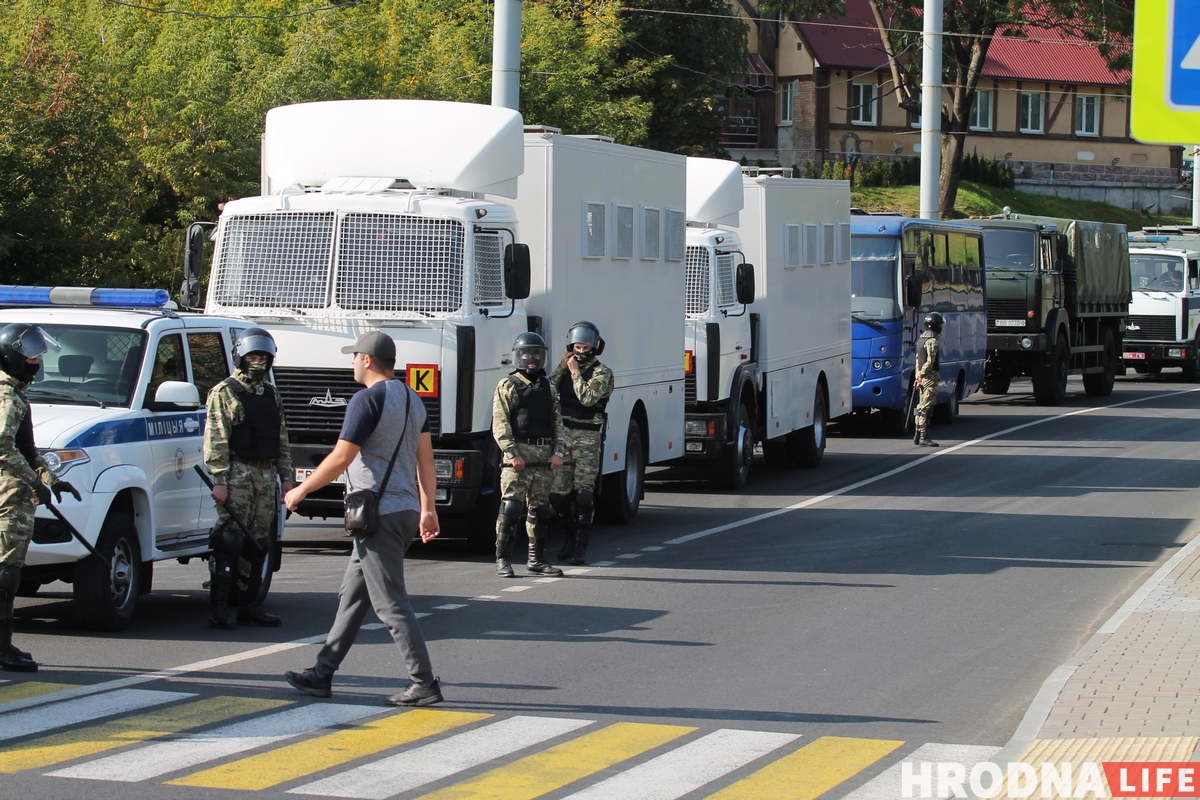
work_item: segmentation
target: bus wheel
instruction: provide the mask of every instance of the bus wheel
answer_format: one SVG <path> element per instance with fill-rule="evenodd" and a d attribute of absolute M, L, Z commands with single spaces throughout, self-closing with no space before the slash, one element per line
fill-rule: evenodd
<path fill-rule="evenodd" d="M 959 395 L 961 384 L 961 377 L 956 383 L 950 398 L 947 402 L 936 405 L 934 413 L 936 422 L 943 424 L 950 424 L 958 417 L 960 412 Z"/>

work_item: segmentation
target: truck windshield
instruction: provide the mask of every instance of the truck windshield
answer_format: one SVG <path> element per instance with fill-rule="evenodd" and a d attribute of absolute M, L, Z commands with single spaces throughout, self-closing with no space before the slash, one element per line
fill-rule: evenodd
<path fill-rule="evenodd" d="M 989 270 L 1030 271 L 1035 270 L 1038 262 L 1038 234 L 1032 230 L 1027 230 L 984 227 L 984 254 L 985 268 Z"/>
<path fill-rule="evenodd" d="M 851 308 L 853 316 L 873 320 L 893 320 L 901 318 L 901 309 L 897 298 L 899 239 L 895 237 L 875 236 L 857 236 L 852 239 L 852 269 Z"/>
<path fill-rule="evenodd" d="M 30 400 L 39 403 L 128 407 L 140 374 L 146 339 L 145 331 L 103 327 L 42 324 L 43 328 L 61 344 L 61 350 L 48 352 L 44 355 L 42 368 L 26 393 Z"/>
<path fill-rule="evenodd" d="M 1184 266 L 1182 257 L 1155 254 L 1149 255 L 1136 254 L 1129 257 L 1132 289 L 1144 291 L 1177 291 L 1184 289 Z"/>

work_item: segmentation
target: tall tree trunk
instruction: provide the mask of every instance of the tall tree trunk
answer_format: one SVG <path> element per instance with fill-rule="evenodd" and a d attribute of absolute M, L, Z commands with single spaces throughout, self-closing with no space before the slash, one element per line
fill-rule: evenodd
<path fill-rule="evenodd" d="M 944 219 L 952 218 L 958 190 L 961 179 L 961 170 L 965 145 L 965 131 L 960 132 L 952 130 L 941 133 L 941 166 L 939 182 L 939 218 Z M 961 127 L 952 123 L 951 128 Z"/>

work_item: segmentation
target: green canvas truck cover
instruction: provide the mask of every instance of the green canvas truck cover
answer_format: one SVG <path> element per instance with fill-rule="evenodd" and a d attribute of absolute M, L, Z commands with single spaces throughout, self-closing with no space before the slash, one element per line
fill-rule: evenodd
<path fill-rule="evenodd" d="M 1022 217 L 1028 220 L 1055 224 L 1060 232 L 1067 236 L 1068 249 L 1075 262 L 1078 308 L 1073 311 L 1077 315 L 1127 313 L 1131 297 L 1127 228 L 1121 224 L 1043 217 Z"/>

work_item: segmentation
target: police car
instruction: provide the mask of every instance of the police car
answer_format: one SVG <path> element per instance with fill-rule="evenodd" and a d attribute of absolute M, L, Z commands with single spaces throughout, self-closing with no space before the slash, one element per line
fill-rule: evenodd
<path fill-rule="evenodd" d="M 48 466 L 82 493 L 82 502 L 64 494 L 58 510 L 99 555 L 93 555 L 46 507 L 39 507 L 18 595 L 33 596 L 43 584 L 59 580 L 71 583 L 80 622 L 90 630 L 121 630 L 131 622 L 139 598 L 151 590 L 154 561 L 208 557 L 208 535 L 217 518 L 214 503 L 195 466 L 201 463 L 207 390 L 232 373 L 232 346 L 238 331 L 250 326 L 243 320 L 170 311 L 166 290 L 59 288 L 0 286 L 0 327 L 16 322 L 37 324 L 62 346 L 45 354 L 41 371 L 28 389 L 36 443 Z M 264 567 L 263 594 L 278 567 L 283 513 L 275 524 L 273 556 Z"/>

